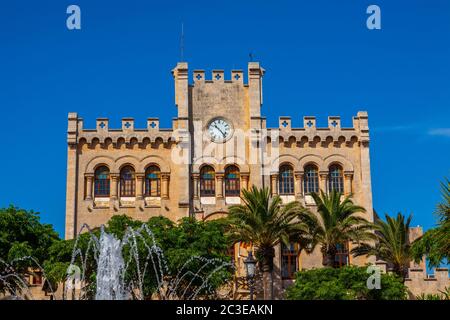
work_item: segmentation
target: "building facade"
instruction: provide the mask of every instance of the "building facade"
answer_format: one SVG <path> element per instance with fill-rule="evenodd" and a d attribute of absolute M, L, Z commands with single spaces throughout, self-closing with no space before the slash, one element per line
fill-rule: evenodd
<path fill-rule="evenodd" d="M 94 227 L 104 224 L 115 214 L 123 214 L 146 222 L 150 217 L 162 215 L 176 221 L 183 217 L 194 216 L 199 219 L 208 220 L 226 215 L 228 205 L 240 203 L 240 191 L 253 186 L 270 187 L 272 194 L 280 194 L 284 201 L 298 200 L 304 205 L 315 209 L 309 192 L 336 189 L 346 194 L 352 193 L 356 203 L 366 208 L 365 218 L 373 222 L 369 145 L 368 116 L 366 112 L 357 112 L 351 128 L 342 127 L 340 117 L 330 115 L 327 127 L 316 127 L 316 117 L 303 116 L 303 126 L 298 128 L 291 126 L 291 117 L 280 117 L 278 128 L 266 128 L 266 118 L 261 115 L 263 99 L 262 82 L 265 71 L 258 62 L 249 62 L 246 84 L 243 70 L 232 70 L 230 79 L 225 79 L 224 70 L 213 70 L 209 80 L 202 69 L 189 73 L 187 63 L 179 63 L 172 71 L 175 86 L 175 104 L 178 110 L 170 129 L 160 128 L 158 118 L 148 118 L 146 128 L 135 128 L 133 118 L 122 118 L 122 128 L 110 128 L 107 118 L 98 118 L 94 129 L 84 128 L 82 118 L 71 112 L 68 119 L 68 164 L 67 168 L 66 239 L 74 238 L 84 223 Z M 298 248 L 293 244 L 290 248 L 277 248 L 276 268 L 280 268 L 280 277 L 288 279 L 296 269 L 321 266 L 321 256 L 319 251 L 307 256 L 297 254 Z M 348 246 L 343 245 L 341 263 L 349 263 Z M 356 264 L 365 264 L 366 258 L 350 261 Z M 236 253 L 236 258 L 241 259 L 240 253 Z"/>

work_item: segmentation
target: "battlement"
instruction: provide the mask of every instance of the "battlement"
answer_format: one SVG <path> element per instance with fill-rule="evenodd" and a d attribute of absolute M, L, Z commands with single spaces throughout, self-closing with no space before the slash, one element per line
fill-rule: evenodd
<path fill-rule="evenodd" d="M 84 128 L 84 123 L 82 118 L 76 113 L 69 113 L 68 118 L 68 125 L 67 140 L 69 145 L 74 145 L 81 141 L 91 143 L 97 140 L 102 143 L 109 139 L 116 144 L 120 138 L 128 143 L 134 140 L 139 143 L 146 141 L 153 142 L 159 140 L 164 143 L 181 141 L 182 137 L 179 133 L 188 132 L 178 126 L 179 118 L 174 118 L 172 124 L 172 128 L 160 128 L 160 123 L 159 118 L 155 117 L 147 118 L 147 124 L 145 128 L 136 128 L 134 118 L 126 117 L 121 119 L 121 128 L 110 128 L 109 122 L 109 118 L 96 118 L 96 127 L 92 129 Z M 279 117 L 279 128 L 266 128 L 266 122 L 264 117 L 262 129 L 267 129 L 267 136 L 271 137 L 273 132 L 277 131 L 281 142 L 292 142 L 329 143 L 341 144 L 345 143 L 349 146 L 356 142 L 360 142 L 365 144 L 369 142 L 369 131 L 367 122 L 368 120 L 367 112 L 361 111 L 353 118 L 353 126 L 346 128 L 341 126 L 341 120 L 339 116 L 328 116 L 328 127 L 316 127 L 316 117 L 312 116 L 304 116 L 303 121 L 304 127 L 292 128 L 292 121 L 291 117 L 283 116 Z"/>
<path fill-rule="evenodd" d="M 236 83 L 248 86 L 248 84 L 244 84 L 244 70 L 231 70 L 229 79 L 225 79 L 225 74 L 224 70 L 220 69 L 216 69 L 211 71 L 210 77 L 207 78 L 205 71 L 200 69 L 192 71 L 192 80 L 195 86 L 196 84 L 209 83 Z M 249 79 L 255 77 L 259 78 L 263 76 L 266 71 L 262 68 L 261 68 L 258 62 L 250 62 L 248 66 L 248 75 Z M 179 64 L 173 72 L 179 68 L 181 68 L 187 72 L 187 66 L 181 65 Z"/>
<path fill-rule="evenodd" d="M 172 128 L 166 129 L 161 129 L 159 125 L 159 118 L 152 117 L 147 119 L 147 124 L 146 128 L 135 128 L 135 123 L 134 118 L 127 117 L 121 119 L 121 128 L 110 128 L 108 118 L 96 118 L 96 129 L 85 129 L 83 123 L 83 119 L 78 117 L 77 113 L 69 113 L 68 120 L 68 144 L 73 145 L 83 141 L 90 144 L 97 140 L 100 143 L 104 143 L 109 138 L 113 144 L 122 140 L 126 143 L 134 142 L 141 143 L 145 142 L 152 143 L 158 141 L 165 143 L 180 141 L 176 137 Z M 177 119 L 173 119 L 173 127 L 177 128 Z"/>
<path fill-rule="evenodd" d="M 365 144 L 369 143 L 368 113 L 364 111 L 360 111 L 353 119 L 353 126 L 346 128 L 341 126 L 341 118 L 338 116 L 328 116 L 328 127 L 317 127 L 316 116 L 303 116 L 303 127 L 293 128 L 292 125 L 291 117 L 285 116 L 279 117 L 279 127 L 270 129 L 268 130 L 273 131 L 278 130 L 280 138 L 284 141 L 293 141 L 320 142 L 353 143 L 359 141 Z"/>
<path fill-rule="evenodd" d="M 450 283 L 449 272 L 448 268 L 435 268 L 433 274 L 428 274 L 421 268 L 414 269 L 410 268 L 409 271 L 409 277 L 405 280 L 405 284 L 408 288 L 412 296 L 416 297 L 422 294 L 440 294 L 448 288 L 450 287 Z"/>
<path fill-rule="evenodd" d="M 448 287 L 450 287 L 450 283 L 449 272 L 448 268 L 435 268 L 432 274 L 428 274 L 424 268 L 425 264 L 424 263 L 419 266 L 410 268 L 408 270 L 408 276 L 405 280 L 405 284 L 408 288 L 410 296 L 414 299 L 416 297 L 422 294 L 439 294 L 443 291 Z M 387 263 L 383 261 L 378 261 L 375 263 L 384 273 L 391 272 L 387 267 Z"/>

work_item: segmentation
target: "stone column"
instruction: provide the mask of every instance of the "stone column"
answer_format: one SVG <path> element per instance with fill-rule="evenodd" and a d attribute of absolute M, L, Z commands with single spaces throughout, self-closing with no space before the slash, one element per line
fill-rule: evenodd
<path fill-rule="evenodd" d="M 271 190 L 272 196 L 274 196 L 278 194 L 277 182 L 278 178 L 278 174 L 272 174 L 271 177 Z"/>
<path fill-rule="evenodd" d="M 196 200 L 200 199 L 199 198 L 199 180 L 200 176 L 199 173 L 195 173 L 192 175 L 193 183 L 193 198 Z"/>
<path fill-rule="evenodd" d="M 241 190 L 244 189 L 248 190 L 249 186 L 249 175 L 247 174 L 241 174 L 241 179 L 242 183 Z"/>
<path fill-rule="evenodd" d="M 88 200 L 92 200 L 93 198 L 92 189 L 94 177 L 94 174 L 90 173 L 89 174 L 85 174 L 86 180 L 86 192 L 85 199 Z"/>
<path fill-rule="evenodd" d="M 143 198 L 143 190 L 145 174 L 143 173 L 137 173 L 136 176 L 137 180 L 136 187 L 136 200 L 142 200 Z"/>
<path fill-rule="evenodd" d="M 319 189 L 326 193 L 327 193 L 327 186 L 328 172 L 326 171 L 321 171 L 319 174 Z"/>
<path fill-rule="evenodd" d="M 110 197 L 113 201 L 114 200 L 118 199 L 118 184 L 120 176 L 121 175 L 117 173 L 113 173 L 109 176 L 111 176 L 111 182 Z"/>
<path fill-rule="evenodd" d="M 352 186 L 353 172 L 345 172 L 344 175 L 344 193 L 346 196 L 352 193 Z"/>
<path fill-rule="evenodd" d="M 295 195 L 298 199 L 299 198 L 303 196 L 303 182 L 304 172 L 295 172 L 294 177 L 295 175 L 295 187 L 294 185 L 295 191 Z"/>
<path fill-rule="evenodd" d="M 161 199 L 169 199 L 169 179 L 170 175 L 167 173 L 162 173 L 161 176 Z"/>
<path fill-rule="evenodd" d="M 216 177 L 217 182 L 216 180 L 217 185 L 216 188 L 216 197 L 218 198 L 222 198 L 224 197 L 223 188 L 223 180 L 224 176 L 223 173 L 218 173 L 217 172 Z"/>

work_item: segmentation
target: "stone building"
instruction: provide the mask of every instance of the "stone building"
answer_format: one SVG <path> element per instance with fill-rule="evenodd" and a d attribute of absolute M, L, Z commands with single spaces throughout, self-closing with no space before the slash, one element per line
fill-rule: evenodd
<path fill-rule="evenodd" d="M 258 62 L 249 62 L 247 76 L 240 70 L 232 70 L 228 80 L 223 70 L 213 70 L 209 80 L 203 70 L 188 71 L 188 64 L 183 62 L 176 65 L 172 72 L 175 84 L 175 102 L 178 112 L 172 123 L 172 128 L 160 128 L 158 118 L 148 118 L 146 128 L 135 128 L 133 118 L 122 118 L 122 128 L 110 128 L 108 118 L 98 118 L 94 129 L 84 128 L 82 119 L 75 113 L 70 113 L 68 119 L 68 149 L 66 223 L 65 238 L 74 238 L 84 223 L 92 227 L 106 223 L 114 214 L 125 214 L 135 219 L 146 221 L 151 217 L 161 215 L 176 221 L 183 217 L 192 216 L 206 220 L 224 216 L 229 205 L 240 203 L 240 191 L 253 185 L 270 187 L 272 194 L 280 194 L 284 201 L 298 200 L 306 206 L 313 208 L 314 204 L 309 192 L 336 189 L 346 194 L 352 193 L 356 203 L 366 208 L 365 218 L 373 222 L 369 145 L 368 114 L 362 110 L 354 116 L 352 127 L 342 127 L 340 116 L 329 116 L 327 127 L 317 127 L 315 116 L 303 116 L 303 126 L 298 128 L 291 126 L 291 117 L 280 117 L 278 128 L 266 128 L 266 119 L 261 113 L 263 98 L 262 82 L 265 71 Z M 277 248 L 275 267 L 279 278 L 288 281 L 298 268 L 321 267 L 321 256 L 319 250 L 310 255 L 297 255 L 298 249 L 294 243 L 290 248 Z M 355 260 L 348 255 L 348 244 L 343 244 L 337 263 L 365 264 L 368 260 L 362 257 Z M 236 245 L 235 257 L 239 263 L 245 255 L 245 248 Z"/>

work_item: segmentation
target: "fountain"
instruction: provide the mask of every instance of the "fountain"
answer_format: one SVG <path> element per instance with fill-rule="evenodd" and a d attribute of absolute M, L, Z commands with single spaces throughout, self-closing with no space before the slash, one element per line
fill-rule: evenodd
<path fill-rule="evenodd" d="M 190 257 L 175 273 L 170 273 L 164 253 L 157 243 L 154 235 L 148 225 L 144 224 L 137 229 L 128 226 L 123 236 L 120 240 L 114 235 L 106 232 L 103 225 L 100 229 L 100 233 L 94 231 L 84 224 L 75 240 L 70 263 L 60 298 L 80 300 L 90 299 L 103 300 L 121 300 L 134 299 L 141 300 L 149 298 L 162 300 L 197 299 L 201 294 L 206 295 L 214 293 L 214 288 L 209 284 L 212 277 L 227 268 L 234 268 L 233 264 L 217 259 L 213 259 L 197 256 Z M 0 259 L 0 285 L 10 292 L 12 299 L 33 299 L 32 295 L 24 277 L 18 274 L 12 266 Z M 44 278 L 46 278 L 44 268 L 38 264 L 31 256 L 14 260 L 14 263 L 29 259 L 34 263 L 36 268 L 43 271 Z M 48 282 L 48 289 L 54 298 L 57 296 Z M 95 280 L 92 279 L 95 270 Z M 84 241 L 82 246 L 79 241 Z"/>
<path fill-rule="evenodd" d="M 152 282 L 154 286 L 152 297 L 163 300 L 168 299 L 174 300 L 179 299 L 197 299 L 200 293 L 212 293 L 213 289 L 209 282 L 212 276 L 226 268 L 234 268 L 233 264 L 217 259 L 213 259 L 197 256 L 190 257 L 179 269 L 176 275 L 169 275 L 169 269 L 163 251 L 157 244 L 153 233 L 145 223 L 136 230 L 128 226 L 122 239 L 118 239 L 112 234 L 108 234 L 102 225 L 99 238 L 87 225 L 83 226 L 75 242 L 72 255 L 71 265 L 75 265 L 77 260 L 81 267 L 80 278 L 80 283 L 86 283 L 87 277 L 88 257 L 93 256 L 96 263 L 96 273 L 95 300 L 117 300 L 136 299 L 141 300 L 146 298 L 145 283 Z M 87 299 L 91 296 L 90 288 L 86 286 L 81 288 L 76 296 L 73 286 L 66 286 L 63 298 L 69 297 L 68 291 L 72 290 L 72 299 Z M 88 230 L 90 237 L 85 252 L 81 250 L 78 244 L 81 234 L 84 229 Z M 188 270 L 191 264 L 199 265 L 195 273 Z M 73 281 L 72 276 L 68 273 L 68 280 Z M 144 251 L 145 257 L 140 256 Z"/>
<path fill-rule="evenodd" d="M 127 298 L 127 295 L 124 289 L 124 262 L 122 254 L 122 246 L 121 241 L 117 239 L 112 235 L 105 233 L 102 229 L 102 234 L 100 240 L 100 249 L 98 261 L 98 265 L 96 279 L 96 285 L 97 289 L 96 294 L 96 300 L 123 300 Z"/>

